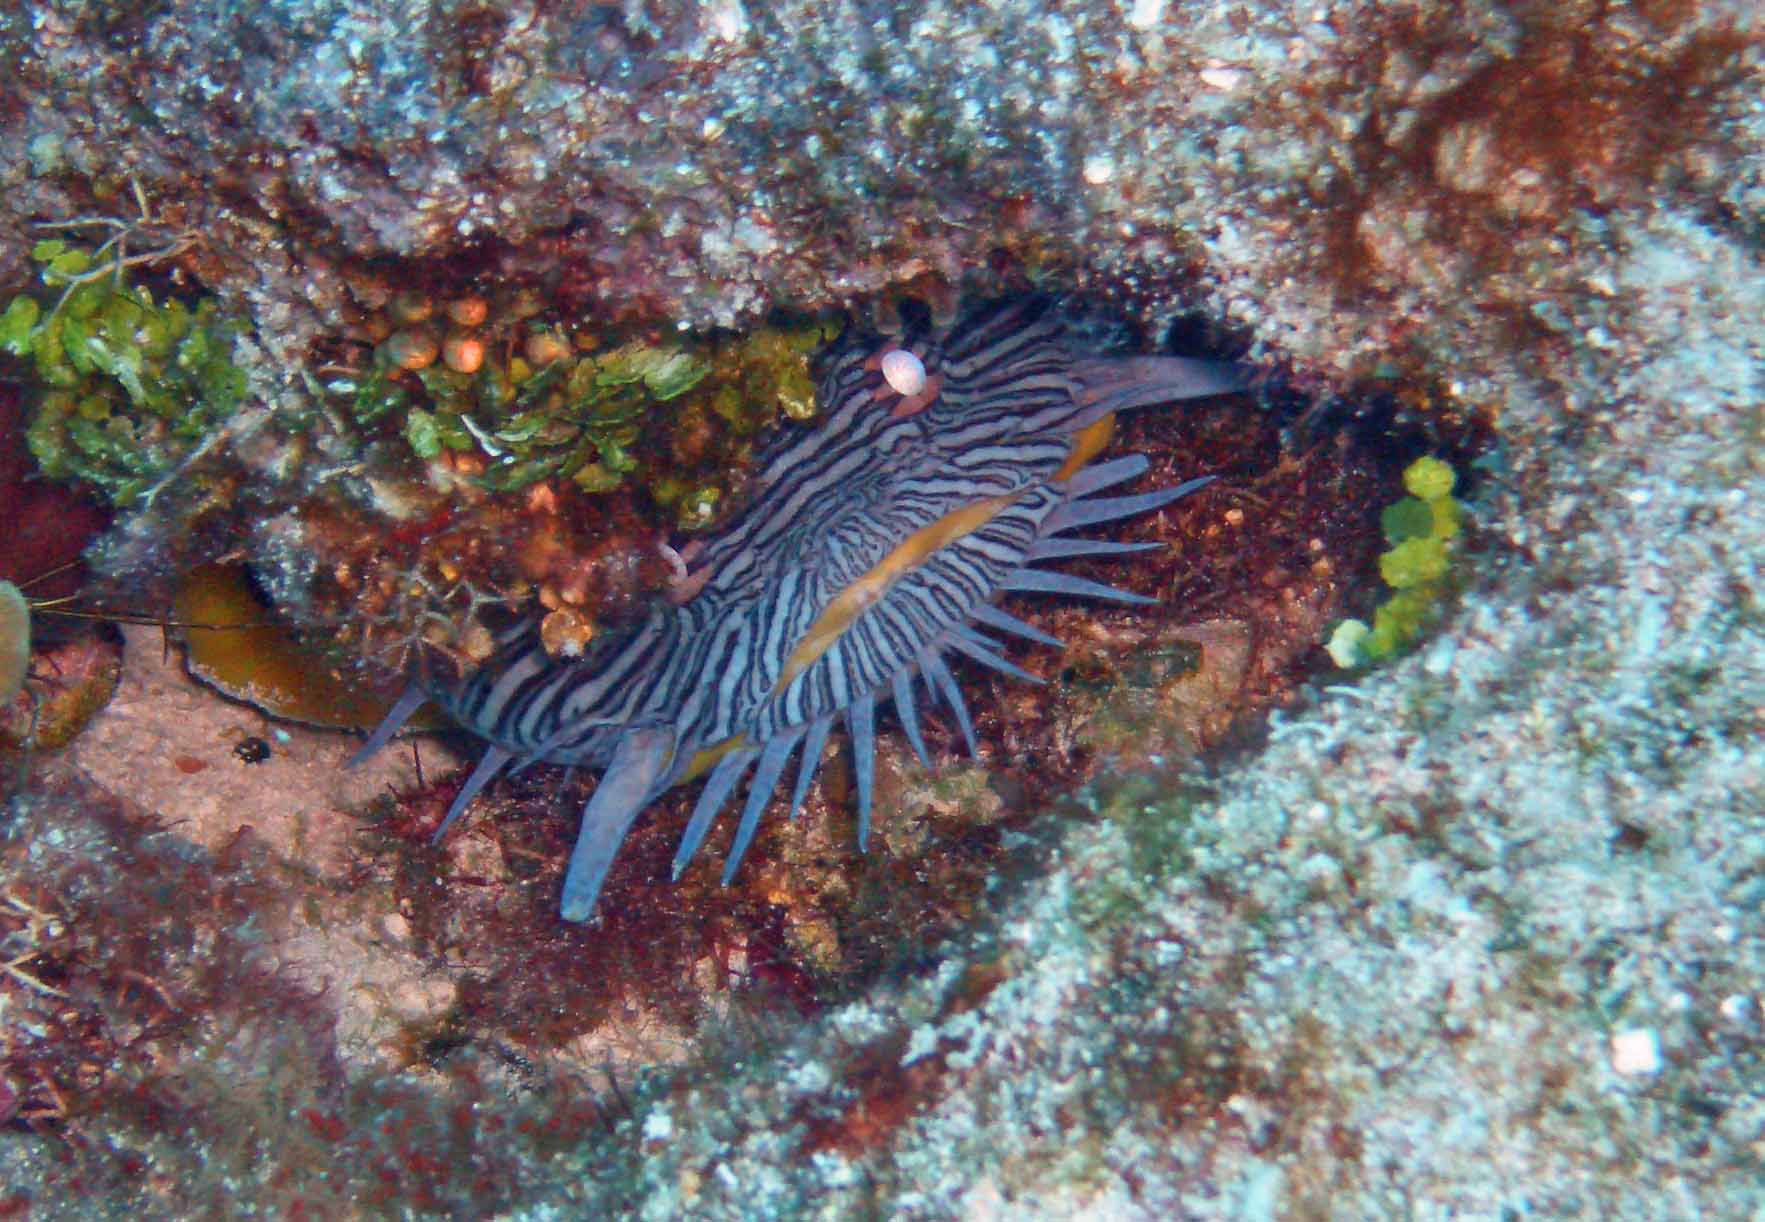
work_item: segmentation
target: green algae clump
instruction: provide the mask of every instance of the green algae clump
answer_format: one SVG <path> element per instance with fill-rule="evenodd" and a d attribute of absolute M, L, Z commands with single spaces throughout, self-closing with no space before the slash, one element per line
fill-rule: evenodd
<path fill-rule="evenodd" d="M 482 356 L 466 368 L 435 359 L 436 345 L 413 346 L 409 328 L 390 334 L 373 352 L 372 368 L 323 387 L 348 402 L 348 415 L 367 433 L 396 432 L 419 460 L 463 460 L 475 486 L 491 493 L 520 492 L 551 479 L 596 495 L 635 485 L 675 516 L 677 526 L 691 530 L 713 522 L 759 434 L 781 417 L 806 420 L 816 409 L 808 358 L 835 329 L 824 319 L 783 321 L 740 337 L 666 339 L 636 338 L 603 349 L 598 336 L 583 332 L 571 338 L 569 321 L 547 316 L 541 306 L 504 303 L 475 314 L 469 338 Z"/>
<path fill-rule="evenodd" d="M 1403 473 L 1403 481 L 1406 489 L 1412 496 L 1420 501 L 1431 504 L 1450 497 L 1456 483 L 1456 474 L 1449 464 L 1438 458 L 1427 456 L 1415 460 Z"/>
<path fill-rule="evenodd" d="M 1338 666 L 1347 669 L 1372 665 L 1411 649 L 1437 613 L 1451 583 L 1451 559 L 1463 524 L 1464 506 L 1450 495 L 1456 484 L 1456 474 L 1449 463 L 1434 457 L 1421 457 L 1409 465 L 1402 474 L 1407 496 L 1387 507 L 1381 514 L 1381 529 L 1390 547 L 1378 558 L 1382 581 L 1394 592 L 1376 609 L 1371 626 L 1356 618 L 1338 623 L 1325 648 Z"/>
<path fill-rule="evenodd" d="M 146 288 L 129 282 L 122 260 L 96 258 L 88 250 L 51 238 L 32 248 L 46 295 L 17 295 L 0 315 L 0 349 L 31 364 L 37 394 L 26 440 L 43 473 L 52 478 L 88 482 L 120 508 L 135 503 L 162 482 L 237 409 L 247 393 L 246 374 L 232 362 L 236 326 L 221 318 L 215 301 L 203 300 L 192 309 L 176 299 L 158 300 Z"/>
<path fill-rule="evenodd" d="M 1380 556 L 1380 573 L 1386 584 L 1397 590 L 1405 590 L 1439 581 L 1447 572 L 1448 562 L 1445 540 L 1429 537 L 1405 539 Z"/>

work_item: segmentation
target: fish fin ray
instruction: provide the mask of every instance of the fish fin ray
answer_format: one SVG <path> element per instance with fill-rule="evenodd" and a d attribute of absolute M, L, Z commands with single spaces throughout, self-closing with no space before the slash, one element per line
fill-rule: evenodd
<path fill-rule="evenodd" d="M 832 716 L 824 716 L 809 723 L 798 775 L 790 803 L 789 820 L 795 821 L 808 790 L 818 770 L 832 724 Z"/>
<path fill-rule="evenodd" d="M 754 748 L 739 748 L 726 754 L 711 771 L 683 834 L 672 864 L 672 877 L 677 881 L 704 840 L 712 824 L 747 767 L 759 753 Z"/>
<path fill-rule="evenodd" d="M 1154 542 L 1130 543 L 1082 538 L 1075 539 L 1041 538 L 1031 545 L 1025 556 L 1030 562 L 1088 557 L 1113 557 L 1159 550 L 1167 547 L 1167 544 Z"/>
<path fill-rule="evenodd" d="M 911 746 L 922 764 L 929 770 L 932 766 L 922 735 L 913 698 L 911 670 L 897 670 L 892 683 L 893 693 L 897 714 Z"/>
<path fill-rule="evenodd" d="M 935 685 L 956 718 L 971 757 L 978 759 L 977 743 L 972 722 L 956 681 L 936 649 L 932 648 L 922 651 L 920 658 L 922 668 Z"/>
<path fill-rule="evenodd" d="M 974 609 L 973 616 L 975 620 L 990 627 L 1045 645 L 1059 649 L 1065 648 L 1065 644 L 1062 640 L 1002 611 L 990 604 L 981 604 Z"/>
<path fill-rule="evenodd" d="M 633 822 L 660 790 L 674 753 L 673 734 L 670 730 L 651 728 L 633 731 L 618 739 L 610 762 L 584 810 L 563 886 L 561 914 L 565 921 L 580 922 L 589 920 L 610 867 Z"/>
<path fill-rule="evenodd" d="M 1146 471 L 1150 465 L 1149 459 L 1143 454 L 1135 454 L 1084 467 L 1065 482 L 1069 499 L 1083 497 L 1137 477 Z"/>
<path fill-rule="evenodd" d="M 1018 667 L 980 644 L 986 638 L 979 638 L 965 632 L 958 631 L 952 633 L 949 638 L 950 645 L 976 662 L 1016 679 L 1036 685 L 1043 685 L 1045 680 Z"/>
<path fill-rule="evenodd" d="M 382 749 L 429 698 L 428 692 L 418 684 L 411 684 L 405 688 L 387 714 L 361 746 L 344 765 L 345 770 L 357 767 Z"/>
<path fill-rule="evenodd" d="M 780 777 L 794 749 L 803 736 L 804 727 L 772 737 L 761 751 L 735 837 L 722 873 L 721 885 L 729 886 L 756 832 L 760 818 L 776 789 Z"/>
<path fill-rule="evenodd" d="M 1001 580 L 1000 588 L 1009 591 L 1056 594 L 1109 601 L 1131 605 L 1157 605 L 1156 599 L 1067 574 L 1035 569 L 1020 569 Z"/>
<path fill-rule="evenodd" d="M 494 744 L 486 750 L 451 804 L 443 820 L 430 837 L 430 844 L 439 843 L 453 824 L 477 795 L 497 774 L 512 756 L 512 752 Z"/>

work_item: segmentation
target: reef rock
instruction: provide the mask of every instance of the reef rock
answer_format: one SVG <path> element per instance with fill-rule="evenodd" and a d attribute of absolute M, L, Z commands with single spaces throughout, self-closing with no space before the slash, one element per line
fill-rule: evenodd
<path fill-rule="evenodd" d="M 72 1216 L 91 1205 L 171 1216 L 224 1190 L 267 1209 L 520 1210 L 531 1216 L 1073 1215 L 1138 1217 L 1747 1216 L 1765 1208 L 1765 822 L 1765 637 L 1758 600 L 1765 550 L 1764 24 L 1754 3 L 1096 3 L 475 5 L 293 0 L 253 12 L 210 0 L 140 6 L 38 2 L 0 14 L 0 284 L 26 280 L 33 222 L 144 209 L 201 238 L 185 270 L 242 312 L 289 371 L 352 309 L 355 271 L 461 260 L 619 317 L 709 326 L 961 278 L 1003 249 L 1061 284 L 1119 297 L 1152 320 L 1198 309 L 1247 332 L 1253 353 L 1324 391 L 1373 377 L 1428 384 L 1496 425 L 1469 502 L 1483 546 L 1470 590 L 1417 654 L 1353 680 L 1311 684 L 1254 749 L 1205 774 L 1092 785 L 1039 871 L 994 885 L 932 968 L 800 1021 L 731 1019 L 684 1050 L 667 1007 L 576 1020 L 536 1000 L 519 1016 L 495 1010 L 504 960 L 425 953 L 539 919 L 547 903 L 435 928 L 424 874 L 389 866 L 352 892 L 347 838 L 326 833 L 323 903 L 286 889 L 301 832 L 179 839 L 72 765 L 50 763 L 12 808 L 0 858 L 0 1000 L 34 1016 L 0 1033 L 0 1204 Z M 449 865 L 465 887 L 521 877 L 535 848 L 509 839 Z M 763 946 L 709 943 L 708 971 L 764 964 Z M 529 957 L 563 974 L 567 946 L 536 932 Z M 588 1067 L 619 1060 L 620 1086 L 591 1095 Z M 327 937 L 353 948 L 326 987 Z M 829 925 L 793 932 L 834 956 Z M 461 1043 L 496 1012 L 499 1037 Z"/>

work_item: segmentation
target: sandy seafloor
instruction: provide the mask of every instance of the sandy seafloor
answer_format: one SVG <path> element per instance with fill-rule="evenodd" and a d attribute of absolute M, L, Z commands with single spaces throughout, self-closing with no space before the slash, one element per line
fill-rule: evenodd
<path fill-rule="evenodd" d="M 931 977 L 893 986 L 792 1030 L 721 1039 L 712 1062 L 637 1097 L 611 1127 L 535 1153 L 508 1138 L 520 1188 L 507 1216 L 564 1219 L 618 1212 L 647 1217 L 1741 1218 L 1765 1216 L 1765 577 L 1765 120 L 1756 96 L 1730 121 L 1718 161 L 1671 191 L 1641 184 L 1613 194 L 1533 286 L 1483 283 L 1420 240 L 1406 290 L 1357 315 L 1267 270 L 1291 231 L 1279 209 L 1258 211 L 1255 185 L 1212 183 L 1231 219 L 1199 242 L 1211 304 L 1319 367 L 1397 314 L 1422 340 L 1429 371 L 1498 406 L 1497 441 L 1472 510 L 1486 545 L 1471 589 L 1422 651 L 1349 683 L 1327 683 L 1273 725 L 1266 748 L 1208 775 L 1203 796 L 1136 786 L 1081 795 L 1106 818 L 1071 827 L 1046 875 L 1012 891 Z M 79 743 L 45 770 L 155 813 L 191 852 L 221 852 L 242 823 L 319 873 L 346 869 L 350 843 L 330 816 L 402 779 L 410 757 L 391 751 L 369 771 L 341 774 L 348 739 L 296 731 L 259 767 L 231 757 L 238 736 L 267 732 L 261 718 L 187 686 L 149 634 L 132 634 L 125 688 Z M 289 967 L 325 981 L 347 1077 L 411 1075 L 384 1046 L 395 1025 L 446 1009 L 452 986 L 403 950 L 396 915 L 349 913 L 282 947 Z M 58 1145 L 13 1126 L 0 1135 L 0 1179 L 32 1216 L 157 1216 L 204 1194 L 245 1212 L 272 1198 L 273 1156 L 250 1177 L 152 1188 L 153 1150 L 140 1185 L 42 1189 L 68 1162 Z M 1477 320 L 1494 299 L 1530 301 L 1549 335 L 1523 346 Z M 1294 54 L 1245 57 L 1236 70 L 1283 89 Z M 268 1081 L 249 1060 L 219 1059 L 241 1100 Z M 68 828 L 27 794 L 12 828 Z M 1365 226 L 1375 248 L 1406 223 L 1388 210 Z M 29 852 L 11 856 L 0 889 L 31 880 Z M 1198 208 L 1207 172 L 1188 166 L 1183 208 Z M 570 1048 L 559 1066 L 593 1067 L 606 1050 Z M 1275 5 L 1255 20 L 1298 20 Z"/>

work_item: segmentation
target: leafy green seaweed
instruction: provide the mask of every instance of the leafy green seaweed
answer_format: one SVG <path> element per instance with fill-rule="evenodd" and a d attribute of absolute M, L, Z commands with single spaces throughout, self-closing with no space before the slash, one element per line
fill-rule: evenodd
<path fill-rule="evenodd" d="M 59 239 L 47 239 L 32 247 L 43 290 L 16 295 L 0 316 L 0 350 L 29 362 L 38 386 L 35 406 L 27 431 L 27 442 L 45 476 L 91 483 L 118 506 L 131 505 L 177 468 L 180 461 L 237 411 L 247 393 L 246 375 L 232 360 L 238 327 L 222 317 L 215 301 L 204 299 L 192 309 L 176 299 L 158 300 L 144 287 L 131 283 L 122 260 L 109 260 Z"/>

